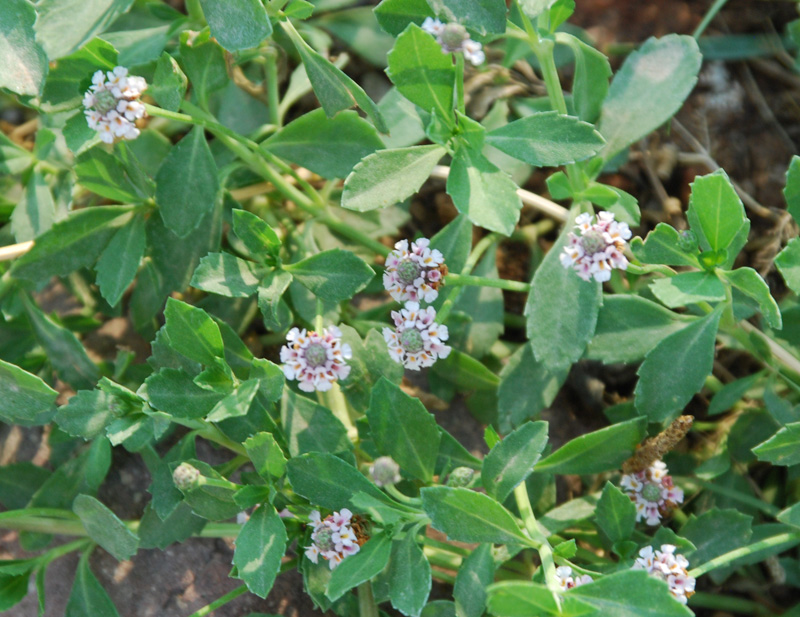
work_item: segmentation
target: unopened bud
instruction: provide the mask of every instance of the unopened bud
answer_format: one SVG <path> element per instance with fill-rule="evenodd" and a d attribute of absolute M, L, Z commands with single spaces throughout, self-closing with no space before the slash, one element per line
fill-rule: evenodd
<path fill-rule="evenodd" d="M 470 468 L 461 466 L 454 469 L 449 476 L 446 485 L 450 487 L 468 487 L 472 481 L 475 471 Z"/>
<path fill-rule="evenodd" d="M 371 478 L 376 485 L 380 487 L 396 484 L 401 480 L 399 465 L 390 457 L 383 456 L 376 459 L 369 470 Z"/>
<path fill-rule="evenodd" d="M 188 463 L 182 463 L 173 471 L 173 481 L 176 487 L 182 491 L 190 490 L 199 487 L 201 475 L 200 471 L 195 467 Z"/>

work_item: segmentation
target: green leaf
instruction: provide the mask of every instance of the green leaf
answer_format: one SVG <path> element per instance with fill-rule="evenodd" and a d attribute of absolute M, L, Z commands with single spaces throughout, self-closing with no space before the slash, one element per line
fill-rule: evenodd
<path fill-rule="evenodd" d="M 184 499 L 191 507 L 193 512 L 199 516 L 208 520 L 219 521 L 235 517 L 241 509 L 234 501 L 235 487 L 212 486 L 207 484 L 196 488 L 183 491 Z M 187 461 L 199 470 L 204 477 L 220 480 L 226 479 L 206 463 L 196 460 Z M 174 472 L 177 463 L 169 465 Z"/>
<path fill-rule="evenodd" d="M 518 187 L 509 176 L 494 165 L 479 152 L 467 147 L 459 147 L 453 160 L 447 182 L 446 189 L 458 210 L 467 215 L 474 224 L 492 231 L 496 231 L 508 236 L 512 233 L 518 220 L 522 203 L 517 193 Z"/>
<path fill-rule="evenodd" d="M 500 383 L 498 389 L 498 419 L 500 432 L 507 433 L 552 404 L 567 376 L 568 368 L 548 370 L 544 364 L 536 360 L 531 344 L 525 344 L 520 347 L 509 359 L 500 374 Z M 520 396 L 520 391 L 526 391 L 526 396 Z"/>
<path fill-rule="evenodd" d="M 0 467 L 0 502 L 8 510 L 24 509 L 33 496 L 47 480 L 52 472 L 28 462 L 18 462 Z"/>
<path fill-rule="evenodd" d="M 443 14 L 447 22 L 457 22 L 483 35 L 488 33 L 501 34 L 505 32 L 506 26 L 506 3 L 502 0 L 429 0 L 432 9 L 438 14 Z"/>
<path fill-rule="evenodd" d="M 38 170 L 34 170 L 27 182 L 22 200 L 15 206 L 11 218 L 11 228 L 17 241 L 22 242 L 33 240 L 50 229 L 56 220 L 56 206 L 51 191 L 42 174 Z"/>
<path fill-rule="evenodd" d="M 717 302 L 725 300 L 725 288 L 716 274 L 705 272 L 683 272 L 671 277 L 655 279 L 650 285 L 653 295 L 665 305 L 671 309 L 702 302 Z"/>
<path fill-rule="evenodd" d="M 146 246 L 145 221 L 143 216 L 137 216 L 117 231 L 101 254 L 95 267 L 97 273 L 96 282 L 100 290 L 101 294 L 112 307 L 117 305 L 125 291 L 135 278 Z"/>
<path fill-rule="evenodd" d="M 203 128 L 196 127 L 173 147 L 160 168 L 156 177 L 156 191 L 155 198 L 163 223 L 180 238 L 186 237 L 199 225 L 204 215 L 213 209 L 219 189 L 216 165 L 204 135 Z"/>
<path fill-rule="evenodd" d="M 602 299 L 601 285 L 593 281 L 583 281 L 573 270 L 565 268 L 560 261 L 560 255 L 568 237 L 568 231 L 572 226 L 572 216 L 557 240 L 534 273 L 525 310 L 527 325 L 527 335 L 530 340 L 536 359 L 548 370 L 553 372 L 568 368 L 583 355 L 586 345 L 593 336 Z"/>
<path fill-rule="evenodd" d="M 6 611 L 20 602 L 26 597 L 28 590 L 28 585 L 30 577 L 30 569 L 19 575 L 0 574 L 0 611 Z"/>
<path fill-rule="evenodd" d="M 88 558 L 84 557 L 79 562 L 69 599 L 65 611 L 65 617 L 85 617 L 90 614 L 104 617 L 119 617 L 117 610 L 107 593 L 91 571 L 89 567 Z"/>
<path fill-rule="evenodd" d="M 250 379 L 243 382 L 230 394 L 218 402 L 206 418 L 208 422 L 220 422 L 230 418 L 240 417 L 247 415 L 250 410 L 251 405 L 261 385 L 259 379 Z"/>
<path fill-rule="evenodd" d="M 73 504 L 73 510 L 80 519 L 90 538 L 120 561 L 130 559 L 137 551 L 139 541 L 137 535 L 130 530 L 111 510 L 95 498 L 88 495 L 78 495 Z"/>
<path fill-rule="evenodd" d="M 468 355 L 453 349 L 447 358 L 438 360 L 432 369 L 435 374 L 460 389 L 465 391 L 494 392 L 499 384 L 499 378 L 481 362 Z"/>
<path fill-rule="evenodd" d="M 171 346 L 177 351 L 186 357 L 199 363 L 209 365 L 214 364 L 217 358 L 225 357 L 221 334 L 218 326 L 204 310 L 197 308 L 175 299 L 171 297 L 167 302 L 165 313 L 165 331 L 169 338 Z"/>
<path fill-rule="evenodd" d="M 771 328 L 782 329 L 782 319 L 779 307 L 770 292 L 769 287 L 762 277 L 753 268 L 743 267 L 732 271 L 718 270 L 718 275 L 744 294 L 752 298 L 758 303 L 760 311 Z"/>
<path fill-rule="evenodd" d="M 188 80 L 175 59 L 165 51 L 158 60 L 152 83 L 148 89 L 148 93 L 155 99 L 159 106 L 170 111 L 178 111 L 186 93 Z"/>
<path fill-rule="evenodd" d="M 712 173 L 695 179 L 691 185 L 691 193 L 689 207 L 687 211 L 687 218 L 703 249 L 715 251 L 726 250 L 730 253 L 734 240 L 745 226 L 749 226 L 742 202 L 724 170 L 720 169 Z M 732 254 L 729 258 L 735 258 L 736 254 Z"/>
<path fill-rule="evenodd" d="M 60 407 L 56 415 L 55 420 L 63 431 L 73 436 L 80 436 L 87 440 L 91 440 L 100 435 L 104 434 L 106 427 L 126 411 L 125 404 L 112 394 L 98 390 L 83 390 L 70 398 L 67 405 Z"/>
<path fill-rule="evenodd" d="M 72 53 L 97 34 L 102 32 L 133 5 L 133 0 L 42 0 L 36 5 L 38 17 L 34 28 L 50 62 Z"/>
<path fill-rule="evenodd" d="M 597 505 L 597 525 L 613 543 L 628 540 L 633 532 L 636 524 L 636 507 L 629 497 L 609 482 L 606 482 L 600 499 Z"/>
<path fill-rule="evenodd" d="M 763 461 L 767 461 L 775 465 L 788 466 L 800 463 L 800 422 L 796 422 L 788 424 L 779 430 L 773 437 L 753 448 L 753 452 L 757 455 L 758 459 Z"/>
<path fill-rule="evenodd" d="M 800 156 L 794 155 L 786 172 L 786 183 L 783 192 L 787 205 L 787 210 L 796 222 L 800 225 Z"/>
<path fill-rule="evenodd" d="M 277 479 L 283 476 L 286 470 L 287 460 L 272 434 L 265 432 L 259 432 L 247 439 L 244 444 L 248 456 L 251 460 L 258 474 L 266 480 Z"/>
<path fill-rule="evenodd" d="M 138 192 L 121 163 L 115 156 L 99 148 L 94 148 L 78 156 L 75 169 L 78 179 L 78 183 L 96 194 L 121 203 L 136 203 L 144 201 L 148 196 Z"/>
<path fill-rule="evenodd" d="M 607 364 L 636 362 L 641 361 L 652 348 L 665 337 L 684 328 L 686 323 L 697 318 L 677 314 L 647 299 L 633 295 L 614 295 L 605 297 L 599 312 L 595 334 L 588 347 L 586 354 L 588 358 L 599 360 Z"/>
<path fill-rule="evenodd" d="M 700 253 L 695 244 L 689 251 L 684 248 L 684 244 L 691 244 L 682 239 L 681 234 L 667 223 L 659 223 L 653 231 L 649 232 L 643 243 L 638 237 L 631 240 L 631 248 L 635 256 L 643 262 L 649 264 L 682 265 L 700 267 L 696 255 Z"/>
<path fill-rule="evenodd" d="M 345 594 L 348 590 L 375 577 L 384 569 L 390 558 L 392 541 L 386 533 L 380 533 L 371 537 L 361 548 L 359 552 L 344 559 L 332 573 L 326 594 L 330 600 L 335 601 Z"/>
<path fill-rule="evenodd" d="M 288 34 L 300 56 L 314 91 L 327 116 L 332 117 L 338 112 L 349 108 L 356 104 L 367 113 L 381 133 L 386 133 L 388 130 L 378 107 L 357 83 L 308 45 L 290 24 L 282 23 L 283 29 Z"/>
<path fill-rule="evenodd" d="M 334 453 L 346 451 L 353 447 L 348 438 L 346 429 L 340 420 L 327 408 L 286 388 L 284 392 L 281 407 L 281 422 L 288 445 L 290 456 L 296 456 L 309 452 L 325 452 Z"/>
<path fill-rule="evenodd" d="M 215 92 L 225 87 L 229 82 L 224 50 L 214 41 L 208 39 L 209 34 L 202 34 L 196 37 L 190 37 L 190 32 L 184 31 L 181 37 L 180 56 L 184 70 L 192 87 L 193 100 L 199 103 L 201 107 L 207 107 L 209 97 Z"/>
<path fill-rule="evenodd" d="M 277 257 L 281 247 L 281 240 L 275 232 L 261 217 L 246 210 L 237 209 L 230 213 L 233 220 L 233 231 L 244 244 L 253 256 L 258 258 L 271 257 Z"/>
<path fill-rule="evenodd" d="M 532 541 L 524 534 L 508 511 L 500 504 L 489 496 L 466 489 L 439 486 L 422 488 L 421 493 L 423 508 L 431 519 L 434 528 L 446 534 L 452 540 L 467 542 L 489 542 L 497 544 L 513 544 L 532 545 Z"/>
<path fill-rule="evenodd" d="M 580 474 L 599 473 L 616 469 L 633 454 L 639 444 L 647 435 L 647 418 L 634 418 L 575 438 L 541 460 L 536 467 L 537 472 L 564 474 L 569 473 Z"/>
<path fill-rule="evenodd" d="M 381 28 L 388 33 L 396 37 L 402 33 L 411 22 L 421 25 L 426 17 L 435 17 L 435 13 L 431 9 L 426 0 L 382 0 L 378 6 L 373 9 L 376 18 Z"/>
<path fill-rule="evenodd" d="M 460 272 L 466 263 L 472 246 L 472 226 L 467 216 L 459 215 L 435 234 L 431 239 L 430 248 L 439 250 L 446 258 L 446 262 L 450 271 Z"/>
<path fill-rule="evenodd" d="M 260 0 L 228 0 L 223 4 L 213 0 L 200 0 L 204 15 L 209 25 L 213 37 L 226 49 L 230 51 L 238 51 L 259 46 L 261 42 L 272 34 L 272 26 L 264 6 Z"/>
<path fill-rule="evenodd" d="M 4 134 L 0 133 L 0 173 L 9 174 L 18 174 L 24 171 L 34 164 L 35 158 L 31 153 L 15 144 Z"/>
<path fill-rule="evenodd" d="M 37 238 L 35 245 L 30 251 L 15 261 L 12 270 L 14 276 L 36 282 L 44 282 L 55 276 L 64 276 L 78 269 L 92 265 L 109 242 L 118 229 L 130 221 L 134 214 L 133 207 L 113 206 L 101 206 L 82 209 L 71 213 L 69 217 L 55 224 L 49 231 Z"/>
<path fill-rule="evenodd" d="M 626 147 L 642 138 L 669 120 L 678 110 L 695 85 L 702 60 L 702 56 L 695 40 L 690 36 L 671 34 L 658 39 L 650 38 L 639 49 L 628 56 L 620 70 L 616 73 L 609 89 L 608 95 L 603 103 L 598 128 L 607 141 L 602 158 L 609 160 Z"/>
<path fill-rule="evenodd" d="M 288 478 L 295 492 L 321 507 L 333 510 L 339 510 L 343 507 L 357 508 L 352 506 L 351 498 L 361 492 L 382 502 L 387 503 L 387 499 L 382 492 L 355 468 L 341 459 L 329 453 L 309 453 L 291 458 L 287 466 Z"/>
<path fill-rule="evenodd" d="M 432 586 L 431 567 L 421 548 L 417 543 L 416 534 L 407 533 L 404 538 L 392 541 L 392 550 L 387 575 L 389 582 L 389 596 L 392 606 L 403 614 L 409 617 L 418 617 L 427 602 Z"/>
<path fill-rule="evenodd" d="M 169 368 L 164 368 L 146 379 L 147 394 L 150 404 L 157 409 L 180 418 L 202 418 L 211 411 L 224 394 L 202 388 L 195 383 L 190 375 L 179 369 Z"/>
<path fill-rule="evenodd" d="M 344 111 L 329 119 L 323 110 L 317 109 L 294 120 L 262 144 L 264 148 L 276 155 L 308 169 L 326 178 L 345 178 L 362 159 L 383 147 L 383 143 L 373 126 L 364 120 L 354 111 Z"/>
<path fill-rule="evenodd" d="M 714 508 L 697 517 L 691 514 L 687 523 L 681 528 L 680 535 L 694 544 L 697 550 L 684 553 L 692 566 L 698 566 L 718 556 L 747 545 L 752 534 L 751 528 L 752 518 L 734 509 L 726 509 L 722 510 Z"/>
<path fill-rule="evenodd" d="M 503 503 L 517 485 L 524 481 L 533 471 L 547 442 L 548 434 L 548 426 L 546 422 L 539 421 L 526 423 L 508 435 L 491 450 L 484 460 L 481 475 L 482 484 L 487 490 L 488 494 L 496 498 L 498 502 Z"/>
<path fill-rule="evenodd" d="M 374 152 L 358 163 L 346 179 L 342 196 L 341 207 L 362 212 L 390 206 L 402 201 L 415 194 L 428 178 L 435 165 L 446 153 L 446 148 L 434 144 Z"/>
<path fill-rule="evenodd" d="M 759 372 L 731 382 L 722 387 L 713 397 L 708 408 L 708 415 L 712 416 L 721 414 L 729 410 L 753 388 L 757 381 L 764 377 L 763 372 Z M 769 391 L 764 391 L 766 396 Z"/>
<path fill-rule="evenodd" d="M 573 101 L 579 118 L 587 122 L 596 122 L 600 114 L 600 110 L 609 90 L 609 79 L 612 73 L 608 59 L 603 53 L 576 37 L 566 32 L 558 32 L 556 36 L 556 42 L 568 45 L 571 49 L 575 58 L 575 70 L 572 88 Z M 530 2 L 543 2 L 552 5 L 552 0 L 526 0 Z"/>
<path fill-rule="evenodd" d="M 351 252 L 337 248 L 322 252 L 295 263 L 283 266 L 285 270 L 291 273 L 295 280 L 307 288 L 321 300 L 331 302 L 338 302 L 351 299 L 356 293 L 364 288 L 375 275 L 372 269 L 361 259 Z"/>
<path fill-rule="evenodd" d="M 34 26 L 37 17 L 35 7 L 26 0 L 7 0 L 0 9 L 0 88 L 5 88 L 18 95 L 37 96 L 41 91 L 44 80 L 48 70 L 47 57 L 42 48 L 36 41 Z"/>
<path fill-rule="evenodd" d="M 18 424 L 24 426 L 31 426 L 47 423 L 50 419 L 58 393 L 47 385 L 38 377 L 29 373 L 18 367 L 0 359 L 0 400 L 4 401 L 0 409 L 0 420 L 9 424 Z"/>
<path fill-rule="evenodd" d="M 589 607 L 576 599 L 571 593 L 560 596 L 561 606 L 556 605 L 554 593 L 543 585 L 526 581 L 503 581 L 489 585 L 488 590 L 488 609 L 490 614 L 505 617 L 543 617 L 547 615 L 561 615 L 567 617 L 571 617 L 592 612 Z"/>
<path fill-rule="evenodd" d="M 237 576 L 246 582 L 249 591 L 265 599 L 272 587 L 284 556 L 288 537 L 282 520 L 273 506 L 269 504 L 263 504 L 255 510 L 238 535 L 232 563 L 237 569 Z"/>
<path fill-rule="evenodd" d="M 433 37 L 412 22 L 398 37 L 392 50 L 388 55 L 388 65 L 387 74 L 402 95 L 425 111 L 434 113 L 449 124 L 453 123 L 453 107 L 455 83 L 455 68 L 449 54 L 443 54 L 440 46 Z"/>
<path fill-rule="evenodd" d="M 61 58 L 50 71 L 47 77 L 42 98 L 42 109 L 48 112 L 63 111 L 80 107 L 85 92 L 91 85 L 91 77 L 95 71 L 100 70 L 108 71 L 114 68 L 118 62 L 118 54 L 112 45 L 100 39 L 94 39 L 85 45 L 78 51 L 65 58 Z M 79 120 L 85 130 L 95 133 L 88 126 L 82 113 L 77 113 L 71 120 Z"/>
<path fill-rule="evenodd" d="M 462 563 L 456 578 L 453 593 L 456 605 L 456 614 L 460 617 L 481 617 L 486 609 L 487 595 L 486 589 L 494 581 L 495 565 L 492 553 L 492 546 L 487 543 L 483 543 L 473 550 Z"/>
<path fill-rule="evenodd" d="M 366 413 L 372 435 L 379 452 L 390 456 L 400 465 L 401 469 L 426 483 L 431 481 L 441 439 L 435 419 L 425 408 L 421 401 L 404 393 L 399 387 L 382 376 L 373 389 L 369 408 Z"/>
<path fill-rule="evenodd" d="M 797 294 L 800 294 L 800 239 L 796 238 L 792 238 L 781 252 L 775 258 L 775 264 L 786 282 L 787 286 Z"/>
<path fill-rule="evenodd" d="M 570 591 L 570 595 L 585 604 L 592 606 L 602 617 L 692 617 L 693 612 L 672 597 L 665 582 L 649 575 L 644 571 L 624 570 L 603 577 L 593 583 L 579 586 Z"/>
<path fill-rule="evenodd" d="M 229 253 L 212 253 L 202 258 L 192 278 L 191 285 L 204 291 L 234 298 L 244 298 L 255 294 L 267 272 L 266 268 L 255 263 L 241 259 Z"/>
<path fill-rule="evenodd" d="M 644 361 L 637 371 L 639 378 L 635 391 L 636 408 L 647 416 L 651 422 L 665 423 L 674 418 L 703 386 L 706 378 L 711 371 L 714 357 L 716 336 L 722 311 L 721 305 L 713 312 L 664 338 L 647 354 Z"/>
<path fill-rule="evenodd" d="M 258 290 L 258 305 L 262 313 L 265 326 L 272 331 L 279 332 L 287 330 L 291 324 L 291 313 L 282 297 L 294 278 L 290 273 L 279 270 L 272 270 L 266 276 Z"/>
<path fill-rule="evenodd" d="M 593 125 L 571 116 L 561 115 L 554 111 L 533 114 L 507 124 L 486 134 L 486 143 L 513 157 L 535 166 L 558 166 L 586 159 L 594 155 L 601 149 L 605 142 L 601 135 L 595 130 Z"/>

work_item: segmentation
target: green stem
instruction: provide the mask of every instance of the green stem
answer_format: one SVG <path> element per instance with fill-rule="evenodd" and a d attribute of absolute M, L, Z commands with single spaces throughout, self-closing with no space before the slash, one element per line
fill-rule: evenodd
<path fill-rule="evenodd" d="M 486 277 L 472 275 L 454 274 L 455 273 L 446 275 L 445 284 L 453 286 L 481 286 L 497 288 L 518 292 L 526 293 L 530 291 L 530 284 L 518 281 L 503 279 L 493 279 Z"/>
<path fill-rule="evenodd" d="M 422 543 L 427 546 L 452 553 L 464 557 L 466 557 L 470 555 L 472 551 L 464 547 L 456 546 L 449 543 L 438 540 L 426 536 L 422 536 Z"/>
<path fill-rule="evenodd" d="M 223 434 L 220 429 L 213 425 L 206 423 L 206 426 L 198 430 L 198 435 L 207 440 L 218 444 L 240 455 L 247 456 L 247 452 L 244 446 L 232 440 Z M 173 416 L 173 422 L 175 419 Z"/>
<path fill-rule="evenodd" d="M 342 423 L 346 429 L 348 437 L 353 444 L 357 443 L 359 439 L 358 430 L 354 424 L 350 415 L 345 398 L 338 383 L 333 383 L 331 389 L 326 392 L 318 392 L 321 404 L 329 408 L 333 413 Z"/>
<path fill-rule="evenodd" d="M 698 39 L 703 33 L 714 18 L 727 2 L 727 0 L 716 0 L 704 17 L 703 19 L 692 34 L 693 38 Z"/>
<path fill-rule="evenodd" d="M 270 122 L 278 128 L 282 126 L 282 118 L 280 112 L 280 98 L 277 60 L 278 62 L 278 50 L 271 46 L 265 55 L 266 62 L 265 67 Z"/>
<path fill-rule="evenodd" d="M 333 214 L 325 213 L 317 219 L 324 224 L 331 230 L 349 239 L 354 241 L 377 254 L 385 257 L 389 255 L 391 249 L 374 239 L 367 236 L 350 225 L 345 223 L 332 215 Z"/>
<path fill-rule="evenodd" d="M 377 605 L 374 598 L 371 586 L 371 582 L 368 580 L 358 586 L 359 617 L 379 617 L 379 613 Z"/>
<path fill-rule="evenodd" d="M 544 576 L 547 587 L 551 590 L 558 606 L 560 607 L 560 586 L 557 579 L 555 562 L 551 546 L 539 527 L 532 509 L 525 482 L 521 482 L 514 490 L 515 500 L 527 532 L 533 543 L 538 544 L 537 548 L 544 571 Z"/>
<path fill-rule="evenodd" d="M 688 572 L 689 576 L 696 578 L 718 568 L 725 566 L 738 559 L 759 551 L 771 548 L 789 542 L 800 544 L 800 531 L 798 532 L 789 532 L 776 535 L 729 552 L 719 556 L 693 569 Z"/>
<path fill-rule="evenodd" d="M 247 592 L 248 590 L 247 585 L 241 585 L 213 602 L 193 613 L 188 617 L 205 617 L 210 614 L 216 609 L 221 607 Z"/>
<path fill-rule="evenodd" d="M 204 15 L 199 0 L 186 0 L 185 4 L 187 12 L 192 21 L 196 22 L 199 25 L 205 23 Z"/>
<path fill-rule="evenodd" d="M 697 478 L 690 478 L 673 476 L 673 480 L 680 484 L 684 485 L 688 484 L 720 494 L 760 510 L 769 516 L 775 518 L 780 511 L 780 508 L 751 496 L 747 495 L 736 490 Z"/>
<path fill-rule="evenodd" d="M 395 499 L 401 503 L 417 507 L 421 504 L 421 500 L 417 498 L 410 497 L 406 495 L 401 492 L 393 485 L 387 485 L 383 487 L 386 492 Z"/>
<path fill-rule="evenodd" d="M 87 548 L 92 542 L 86 539 L 79 539 L 56 547 L 37 558 L 38 566 L 40 568 L 48 566 L 53 561 L 72 552 Z"/>
<path fill-rule="evenodd" d="M 455 93 L 457 108 L 462 115 L 466 115 L 465 106 L 464 83 L 464 58 L 463 53 L 455 53 L 456 69 L 456 81 L 455 79 L 456 91 Z"/>
<path fill-rule="evenodd" d="M 502 235 L 494 231 L 481 239 L 473 248 L 460 275 L 470 275 L 472 271 L 486 251 L 492 246 L 501 240 Z M 437 323 L 444 323 L 452 310 L 460 294 L 461 290 L 457 289 L 450 293 L 438 312 L 436 319 Z"/>
<path fill-rule="evenodd" d="M 762 617 L 766 617 L 774 615 L 771 611 L 761 604 L 741 597 L 735 597 L 722 595 L 718 593 L 712 593 L 697 592 L 690 597 L 689 604 L 692 608 L 705 608 L 737 614 L 752 614 Z"/>

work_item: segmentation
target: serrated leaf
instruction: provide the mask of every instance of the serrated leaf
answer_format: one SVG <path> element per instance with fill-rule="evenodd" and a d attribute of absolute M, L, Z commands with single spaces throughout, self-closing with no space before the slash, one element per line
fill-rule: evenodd
<path fill-rule="evenodd" d="M 68 400 L 68 404 L 59 408 L 55 420 L 61 428 L 70 435 L 82 437 L 88 441 L 104 433 L 107 426 L 125 412 L 125 407 L 114 395 L 98 390 L 85 390 L 79 392 Z"/>
<path fill-rule="evenodd" d="M 117 231 L 99 257 L 95 267 L 97 273 L 96 282 L 100 290 L 101 294 L 112 307 L 118 304 L 126 290 L 133 281 L 137 272 L 146 247 L 146 238 L 144 217 L 136 216 L 128 223 Z"/>
<path fill-rule="evenodd" d="M 232 418 L 240 417 L 246 415 L 249 411 L 252 403 L 260 387 L 260 380 L 256 379 L 251 379 L 243 382 L 228 395 L 217 403 L 205 419 L 210 422 L 220 422 Z"/>
<path fill-rule="evenodd" d="M 284 265 L 284 269 L 292 274 L 295 280 L 307 288 L 321 300 L 331 302 L 338 302 L 352 299 L 354 295 L 365 287 L 374 276 L 373 270 L 361 259 L 351 252 L 340 249 L 333 249 L 313 255 L 296 263 Z"/>
<path fill-rule="evenodd" d="M 145 200 L 147 196 L 139 193 L 133 184 L 121 162 L 113 155 L 99 148 L 94 148 L 78 156 L 74 170 L 78 179 L 78 183 L 96 194 L 121 203 L 137 203 Z"/>
<path fill-rule="evenodd" d="M 296 456 L 309 452 L 325 452 L 336 453 L 351 449 L 352 445 L 348 438 L 346 429 L 340 420 L 327 408 L 286 388 L 284 392 L 281 407 L 281 421 L 291 456 Z"/>
<path fill-rule="evenodd" d="M 272 504 L 261 504 L 252 514 L 239 533 L 232 562 L 237 569 L 237 576 L 243 580 L 251 592 L 265 599 L 272 587 L 286 551 L 287 533 L 282 520 Z"/>
<path fill-rule="evenodd" d="M 730 255 L 734 240 L 747 223 L 747 219 L 742 202 L 724 170 L 720 169 L 710 174 L 696 178 L 691 185 L 691 193 L 687 218 L 703 249 L 713 251 L 728 250 L 730 259 L 735 258 L 736 254 Z"/>
<path fill-rule="evenodd" d="M 230 51 L 237 51 L 254 48 L 272 34 L 272 26 L 264 6 L 260 0 L 228 0 L 223 4 L 213 0 L 200 0 L 204 15 L 209 25 L 213 37 L 226 49 Z"/>
<path fill-rule="evenodd" d="M 80 519 L 90 538 L 110 553 L 117 559 L 121 561 L 127 560 L 137 552 L 139 540 L 137 535 L 130 530 L 111 510 L 95 498 L 88 495 L 78 495 L 73 504 L 73 510 Z"/>
<path fill-rule="evenodd" d="M 777 432 L 773 437 L 753 448 L 753 451 L 757 456 L 759 460 L 770 462 L 775 465 L 789 466 L 800 463 L 800 422 L 795 422 L 786 425 Z"/>
<path fill-rule="evenodd" d="M 267 272 L 266 268 L 256 263 L 239 258 L 229 253 L 211 253 L 201 259 L 191 281 L 191 285 L 204 291 L 234 298 L 244 298 L 255 294 Z"/>
<path fill-rule="evenodd" d="M 260 217 L 248 211 L 240 209 L 234 209 L 231 214 L 234 233 L 245 245 L 255 258 L 268 257 L 277 257 L 281 247 L 280 239 L 274 230 Z"/>
<path fill-rule="evenodd" d="M 254 466 L 257 473 L 266 480 L 276 479 L 282 477 L 285 472 L 287 461 L 280 447 L 271 433 L 265 432 L 259 432 L 247 439 L 244 443 L 246 451 Z"/>
<path fill-rule="evenodd" d="M 503 503 L 517 485 L 524 481 L 533 471 L 547 442 L 548 434 L 548 426 L 546 422 L 528 422 L 508 435 L 490 451 L 484 460 L 481 475 L 481 480 L 488 493 L 496 498 L 498 502 Z"/>
<path fill-rule="evenodd" d="M 769 287 L 762 277 L 753 268 L 743 267 L 730 271 L 718 271 L 719 276 L 728 282 L 735 288 L 756 301 L 762 314 L 771 328 L 782 329 L 782 319 L 779 307 L 770 292 Z"/>
<path fill-rule="evenodd" d="M 590 584 L 582 585 L 571 590 L 569 594 L 583 603 L 592 606 L 602 617 L 691 617 L 693 612 L 673 598 L 666 583 L 640 570 L 624 570 L 603 577 Z"/>
<path fill-rule="evenodd" d="M 579 118 L 587 122 L 594 122 L 598 119 L 603 102 L 608 94 L 609 86 L 609 79 L 612 73 L 608 59 L 603 53 L 576 37 L 566 32 L 558 32 L 556 36 L 557 43 L 566 43 L 571 49 L 575 58 L 575 72 L 572 89 L 573 101 Z M 554 0 L 527 0 L 527 3 L 552 4 Z M 527 10 L 523 1 L 523 10 Z"/>
<path fill-rule="evenodd" d="M 194 381 L 191 376 L 182 370 L 171 368 L 164 368 L 147 378 L 146 383 L 149 402 L 155 408 L 180 418 L 202 418 L 211 411 L 224 394 L 199 387 Z"/>
<path fill-rule="evenodd" d="M 607 482 L 597 505 L 597 524 L 613 543 L 629 539 L 634 530 L 636 522 L 636 507 L 629 497 L 609 482 Z"/>
<path fill-rule="evenodd" d="M 58 393 L 43 382 L 40 378 L 25 371 L 21 368 L 0 359 L 0 400 L 4 401 L 0 409 L 0 420 L 10 424 L 18 424 L 24 426 L 31 426 L 48 422 L 50 414 L 54 409 L 54 405 Z"/>
<path fill-rule="evenodd" d="M 631 249 L 635 256 L 643 262 L 649 264 L 682 265 L 700 267 L 696 255 L 700 253 L 696 246 L 689 250 L 684 248 L 679 232 L 666 223 L 659 223 L 654 230 L 649 232 L 644 242 L 638 237 L 631 240 Z"/>
<path fill-rule="evenodd" d="M 683 272 L 671 277 L 656 279 L 650 284 L 650 288 L 655 296 L 666 306 L 672 308 L 703 302 L 717 302 L 725 300 L 725 287 L 715 274 L 706 272 Z"/>
<path fill-rule="evenodd" d="M 224 357 L 224 348 L 220 331 L 218 326 L 205 311 L 170 297 L 165 308 L 165 331 L 168 336 L 171 347 L 186 357 L 202 364 L 211 365 L 219 358 Z"/>
<path fill-rule="evenodd" d="M 172 111 L 178 111 L 187 89 L 188 80 L 175 59 L 165 51 L 158 60 L 152 83 L 147 91 L 162 108 Z"/>

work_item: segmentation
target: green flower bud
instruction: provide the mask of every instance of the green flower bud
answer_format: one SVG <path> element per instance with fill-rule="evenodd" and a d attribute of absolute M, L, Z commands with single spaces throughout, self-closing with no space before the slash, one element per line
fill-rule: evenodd
<path fill-rule="evenodd" d="M 202 476 L 199 470 L 195 467 L 188 463 L 182 463 L 173 471 L 173 481 L 175 485 L 179 490 L 184 491 L 190 490 L 199 487 Z"/>
<path fill-rule="evenodd" d="M 377 486 L 381 487 L 395 484 L 401 480 L 399 465 L 390 457 L 383 456 L 376 459 L 370 469 L 370 475 L 373 481 Z"/>
<path fill-rule="evenodd" d="M 447 486 L 452 487 L 468 487 L 471 483 L 475 474 L 473 469 L 466 467 L 456 467 L 450 474 L 446 483 Z"/>

